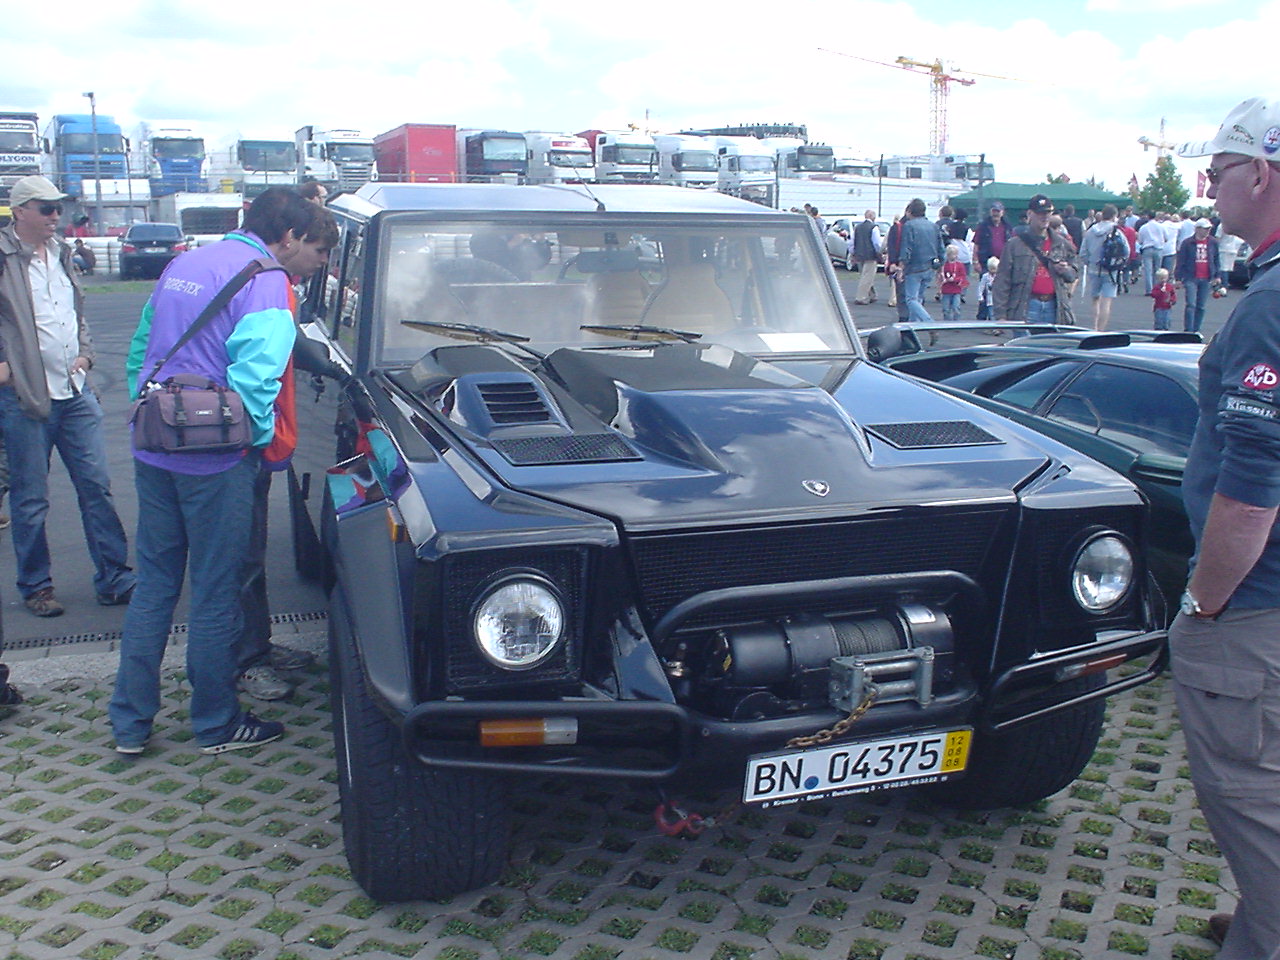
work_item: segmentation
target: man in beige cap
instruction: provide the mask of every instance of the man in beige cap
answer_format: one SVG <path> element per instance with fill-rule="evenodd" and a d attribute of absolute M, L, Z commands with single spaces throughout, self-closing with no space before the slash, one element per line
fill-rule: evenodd
<path fill-rule="evenodd" d="M 1171 666 L 1193 783 L 1202 810 L 1240 890 L 1235 916 L 1220 914 L 1210 919 L 1210 934 L 1223 944 L 1218 960 L 1280 960 L 1280 728 L 1280 538 L 1276 523 L 1280 492 L 1280 258 L 1280 101 L 1257 98 L 1244 101 L 1230 112 L 1213 140 L 1179 147 L 1182 157 L 1211 156 L 1206 175 L 1225 229 L 1252 245 L 1250 286 L 1199 360 L 1199 420 L 1187 460 L 1182 489 L 1196 544 L 1192 575 L 1169 633 Z"/>
<path fill-rule="evenodd" d="M 1199 332 L 1203 324 L 1206 304 L 1210 298 L 1217 272 L 1218 258 L 1218 242 L 1211 234 L 1213 224 L 1206 217 L 1194 221 L 1192 234 L 1181 243 L 1177 251 L 1174 279 L 1184 291 L 1184 331 Z"/>
<path fill-rule="evenodd" d="M 10 474 L 12 533 L 18 573 L 17 584 L 27 610 L 39 617 L 59 616 L 64 608 L 54 593 L 45 523 L 48 512 L 48 474 L 51 451 L 57 449 L 76 490 L 86 542 L 95 567 L 94 588 L 100 605 L 127 604 L 134 586 L 125 533 L 114 506 L 107 471 L 101 407 L 86 378 L 95 358 L 84 314 L 83 296 L 73 272 L 70 248 L 56 236 L 65 196 L 46 178 L 32 175 L 15 182 L 10 195 L 13 223 L 0 230 L 0 338 L 7 367 L 0 369 L 0 422 L 6 442 Z"/>

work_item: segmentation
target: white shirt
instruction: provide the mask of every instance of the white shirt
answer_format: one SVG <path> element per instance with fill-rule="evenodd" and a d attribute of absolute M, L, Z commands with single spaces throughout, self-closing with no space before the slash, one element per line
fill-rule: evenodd
<path fill-rule="evenodd" d="M 45 244 L 45 259 L 39 256 L 38 250 L 33 253 L 28 271 L 39 347 L 50 398 L 54 400 L 70 399 L 84 389 L 85 371 L 71 372 L 71 366 L 79 355 L 79 326 L 75 312 L 74 287 L 59 259 L 59 247 L 57 241 L 52 240 Z"/>
<path fill-rule="evenodd" d="M 1176 254 L 1179 225 L 1170 220 L 1166 220 L 1161 225 L 1163 232 L 1163 241 L 1161 247 L 1161 256 L 1173 256 Z"/>
<path fill-rule="evenodd" d="M 1149 247 L 1159 248 L 1163 246 L 1164 232 L 1162 225 L 1157 221 L 1151 218 L 1138 231 L 1138 244 L 1140 250 Z"/>

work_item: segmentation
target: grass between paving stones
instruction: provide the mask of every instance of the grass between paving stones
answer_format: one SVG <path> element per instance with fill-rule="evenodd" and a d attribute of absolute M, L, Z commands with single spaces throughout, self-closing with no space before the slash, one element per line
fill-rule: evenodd
<path fill-rule="evenodd" d="M 195 752 L 185 731 L 186 688 L 166 680 L 162 732 L 141 761 L 123 761 L 111 752 L 99 707 L 107 691 L 82 681 L 41 693 L 0 723 L 0 859 L 21 869 L 0 877 L 0 955 L 24 956 L 19 943 L 74 957 L 141 960 L 149 954 L 108 934 L 104 922 L 147 938 L 162 954 L 224 960 L 307 960 L 368 955 L 453 960 L 567 955 L 571 960 L 602 960 L 685 955 L 715 958 L 879 958 L 911 928 L 919 932 L 907 955 L 918 960 L 981 956 L 1065 960 L 1103 953 L 1147 957 L 1158 940 L 1172 938 L 1171 955 L 1179 960 L 1208 960 L 1203 919 L 1232 900 L 1223 896 L 1221 861 L 1200 817 L 1188 817 L 1189 788 L 1175 779 L 1185 762 L 1164 683 L 1135 691 L 1110 705 L 1108 733 L 1084 776 L 1058 797 L 1022 810 L 957 813 L 932 806 L 926 794 L 899 793 L 803 804 L 779 811 L 747 810 L 692 843 L 654 836 L 651 796 L 608 785 L 548 781 L 527 786 L 516 798 L 514 859 L 499 885 L 438 904 L 377 905 L 354 885 L 343 857 L 321 672 L 315 671 L 292 702 L 271 709 L 290 729 L 284 741 L 253 751 L 212 760 Z M 1175 918 L 1156 907 L 1172 897 L 1182 908 Z M 726 798 L 712 795 L 700 808 L 720 809 Z"/>

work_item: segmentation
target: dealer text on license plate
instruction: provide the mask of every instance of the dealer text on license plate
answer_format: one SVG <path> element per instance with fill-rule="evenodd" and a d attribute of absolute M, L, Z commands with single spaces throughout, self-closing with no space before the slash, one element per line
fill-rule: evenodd
<path fill-rule="evenodd" d="M 744 802 L 771 805 L 872 791 L 884 787 L 940 782 L 963 772 L 967 764 L 972 732 L 967 728 L 869 741 L 836 744 L 824 747 L 753 756 L 748 760 L 743 798 Z"/>

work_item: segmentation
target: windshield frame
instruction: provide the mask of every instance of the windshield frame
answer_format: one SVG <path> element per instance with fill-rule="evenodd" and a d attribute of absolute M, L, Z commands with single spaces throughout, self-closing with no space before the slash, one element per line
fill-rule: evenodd
<path fill-rule="evenodd" d="M 544 223 L 549 233 L 578 230 L 639 234 L 668 230 L 754 232 L 768 236 L 786 230 L 819 278 L 811 281 L 822 285 L 821 302 L 829 311 L 833 328 L 848 345 L 820 350 L 741 350 L 746 354 L 768 360 L 805 359 L 848 359 L 864 357 L 857 327 L 839 290 L 828 256 L 804 217 L 787 213 L 733 217 L 700 215 L 693 221 L 689 213 L 626 214 L 624 219 L 618 215 L 546 211 L 497 211 L 480 213 L 421 211 L 382 211 L 369 221 L 376 224 L 376 243 L 366 277 L 373 277 L 378 295 L 359 305 L 360 323 L 369 328 L 359 335 L 363 348 L 368 350 L 368 363 L 384 369 L 399 369 L 410 365 L 433 348 L 461 341 L 434 340 L 424 334 L 422 351 L 412 357 L 388 357 L 385 347 L 386 322 L 378 320 L 387 312 L 388 271 L 394 242 L 404 237 L 396 231 L 407 225 L 428 233 L 435 227 L 448 229 L 471 223 L 499 228 L 509 224 L 513 231 L 528 231 L 532 224 Z M 578 344 L 579 349 L 616 348 L 629 342 L 625 339 L 607 338 L 599 342 Z M 714 337 L 700 342 L 718 343 Z M 478 325 L 502 327 L 478 321 Z"/>

